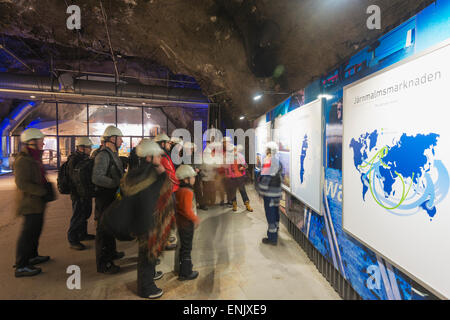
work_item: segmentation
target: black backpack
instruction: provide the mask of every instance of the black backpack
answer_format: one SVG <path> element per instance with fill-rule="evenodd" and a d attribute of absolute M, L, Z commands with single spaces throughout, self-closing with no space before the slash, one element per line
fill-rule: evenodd
<path fill-rule="evenodd" d="M 71 183 L 69 174 L 68 165 L 69 159 L 64 163 L 63 163 L 58 172 L 57 182 L 57 186 L 58 190 L 61 194 L 70 194 L 71 192 Z"/>
<path fill-rule="evenodd" d="M 94 159 L 89 158 L 80 161 L 76 164 L 73 170 L 72 176 L 72 180 L 76 194 L 83 198 L 88 198 L 96 196 L 96 187 L 92 181 L 92 174 L 94 163 Z"/>
<path fill-rule="evenodd" d="M 115 165 L 113 159 L 109 153 L 105 150 L 101 150 L 97 152 L 94 158 L 90 158 L 79 161 L 74 167 L 72 175 L 72 182 L 74 186 L 75 191 L 78 196 L 84 198 L 96 197 L 102 194 L 105 189 L 99 186 L 95 185 L 92 181 L 92 176 L 95 158 L 100 152 L 107 152 L 110 158 L 110 163 L 107 172 L 108 176 L 111 171 L 111 167 Z"/>

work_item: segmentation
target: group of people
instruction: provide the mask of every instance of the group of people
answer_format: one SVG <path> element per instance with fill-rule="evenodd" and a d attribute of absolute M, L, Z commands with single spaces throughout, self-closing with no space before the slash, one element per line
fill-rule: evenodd
<path fill-rule="evenodd" d="M 153 139 L 143 139 L 130 153 L 129 159 L 121 159 L 117 153 L 123 142 L 121 129 L 110 125 L 104 131 L 101 147 L 92 152 L 92 141 L 86 137 L 76 138 L 76 150 L 62 167 L 70 184 L 69 191 L 72 202 L 72 216 L 68 233 L 70 248 L 77 250 L 87 249 L 82 241 L 95 240 L 96 264 L 98 273 L 115 274 L 121 270 L 113 261 L 123 258 L 125 254 L 116 250 L 116 240 L 136 240 L 139 244 L 137 281 L 139 296 L 152 299 L 161 297 L 164 291 L 156 286 L 155 281 L 163 277 L 163 273 L 156 270 L 162 251 L 176 249 L 174 271 L 179 276 L 179 280 L 191 280 L 197 278 L 198 272 L 193 270 L 191 255 L 194 230 L 200 221 L 197 215 L 197 207 L 204 210 L 215 204 L 218 192 L 221 206 L 227 204 L 237 212 L 237 191 L 239 190 L 247 210 L 252 212 L 245 187 L 247 166 L 241 146 L 234 146 L 228 137 L 221 142 L 208 142 L 202 153 L 202 163 L 195 163 L 196 144 L 161 133 Z M 15 277 L 34 276 L 42 271 L 35 265 L 48 261 L 51 257 L 38 255 L 39 238 L 42 230 L 44 213 L 47 203 L 55 199 L 55 192 L 51 183 L 47 181 L 45 169 L 42 163 L 43 135 L 38 129 L 30 128 L 21 133 L 22 150 L 14 161 L 14 173 L 18 192 L 17 213 L 24 217 L 24 224 L 17 244 Z M 275 148 L 269 145 L 263 167 L 258 179 L 257 190 L 264 198 L 264 204 L 269 225 L 267 238 L 263 238 L 263 243 L 276 245 L 279 219 L 278 207 L 281 194 L 281 171 Z M 87 221 L 91 215 L 93 197 L 95 201 L 96 236 L 87 233 Z M 175 155 L 179 159 L 190 159 L 187 165 L 173 159 Z M 58 188 L 61 193 L 60 178 L 58 174 Z"/>

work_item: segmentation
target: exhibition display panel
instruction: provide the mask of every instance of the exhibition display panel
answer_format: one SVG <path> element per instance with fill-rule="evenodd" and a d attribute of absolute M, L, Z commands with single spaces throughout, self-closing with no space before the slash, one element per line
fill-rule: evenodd
<path fill-rule="evenodd" d="M 445 269 L 450 263 L 450 214 L 450 200 L 448 196 L 450 159 L 450 128 L 448 124 L 447 92 L 450 81 L 450 40 L 427 51 L 407 59 L 348 86 L 344 87 L 343 152 L 343 229 L 371 249 L 380 254 L 429 290 L 443 298 L 450 298 L 450 275 Z"/>
<path fill-rule="evenodd" d="M 323 130 L 323 113 L 322 100 L 316 100 L 289 113 L 291 125 L 291 166 L 292 170 L 291 191 L 292 195 L 299 199 L 316 212 L 321 214 L 321 204 L 323 179 L 322 152 Z"/>

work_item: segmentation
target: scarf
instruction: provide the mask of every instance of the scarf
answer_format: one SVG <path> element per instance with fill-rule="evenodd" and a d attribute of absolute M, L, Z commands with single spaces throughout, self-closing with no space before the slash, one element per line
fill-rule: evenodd
<path fill-rule="evenodd" d="M 38 163 L 41 175 L 41 180 L 42 184 L 46 184 L 47 182 L 46 175 L 46 171 L 43 165 L 42 161 L 42 157 L 43 151 L 34 149 L 27 146 L 26 148 L 28 152 L 34 160 Z"/>

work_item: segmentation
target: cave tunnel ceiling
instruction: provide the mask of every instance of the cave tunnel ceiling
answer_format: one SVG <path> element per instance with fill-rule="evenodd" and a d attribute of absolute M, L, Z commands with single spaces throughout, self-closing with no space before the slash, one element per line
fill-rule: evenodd
<path fill-rule="evenodd" d="M 268 95 L 256 105 L 252 98 L 259 91 L 283 92 L 293 92 L 302 88 L 386 32 L 412 16 L 432 1 L 408 0 L 383 0 L 379 1 L 353 0 L 247 0 L 129 0 L 115 1 L 101 0 L 107 16 L 108 30 L 119 73 L 125 75 L 166 78 L 168 68 L 175 79 L 195 79 L 205 96 L 210 96 L 211 102 L 221 102 L 235 119 L 244 114 L 249 118 L 254 118 L 269 110 L 287 96 L 279 95 Z M 70 1 L 52 0 L 0 0 L 0 33 L 4 44 L 38 73 L 48 74 L 51 61 L 56 68 L 96 72 L 115 73 L 99 0 Z M 72 3 L 81 7 L 81 31 L 66 29 L 67 7 Z M 367 17 L 366 10 L 373 3 L 381 8 L 382 30 L 369 30 L 366 26 Z M 0 71 L 31 73 L 15 60 L 4 58 Z"/>

